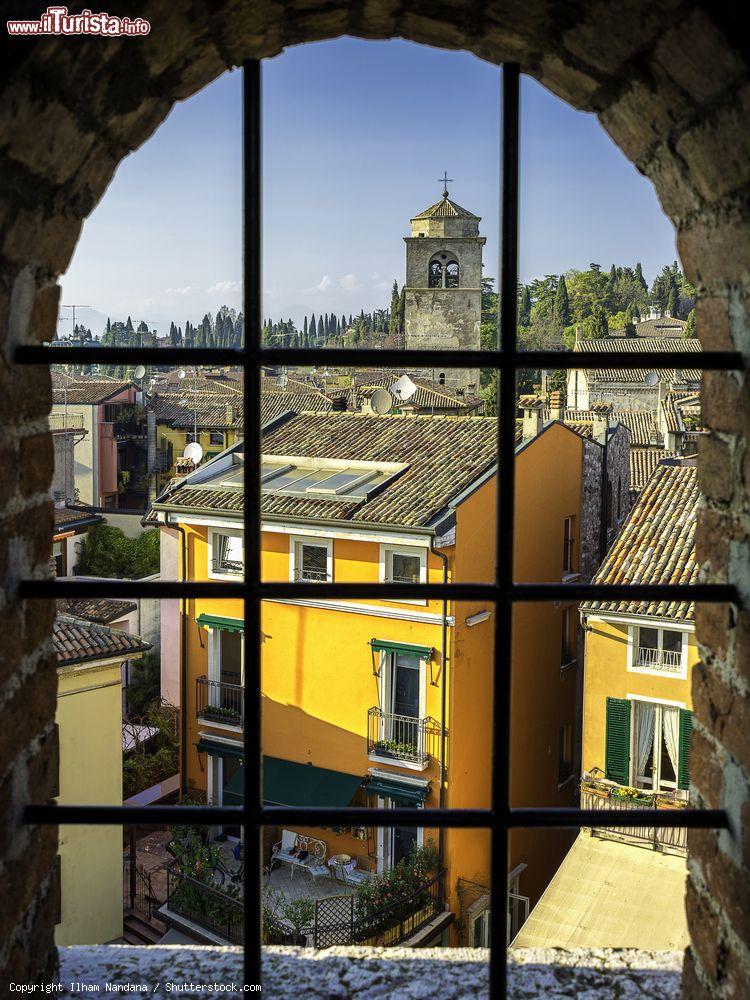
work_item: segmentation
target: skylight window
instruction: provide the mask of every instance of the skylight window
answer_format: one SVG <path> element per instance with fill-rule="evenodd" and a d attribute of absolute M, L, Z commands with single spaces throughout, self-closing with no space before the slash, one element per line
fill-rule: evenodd
<path fill-rule="evenodd" d="M 402 463 L 349 462 L 345 460 L 302 458 L 280 458 L 275 463 L 268 455 L 263 462 L 261 487 L 264 494 L 331 499 L 351 502 L 365 500 L 390 482 L 409 466 Z"/>

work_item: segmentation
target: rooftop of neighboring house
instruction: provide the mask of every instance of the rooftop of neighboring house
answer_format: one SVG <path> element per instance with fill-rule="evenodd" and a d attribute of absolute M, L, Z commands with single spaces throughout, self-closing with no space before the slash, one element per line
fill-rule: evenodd
<path fill-rule="evenodd" d="M 263 429 L 263 513 L 265 517 L 314 519 L 427 527 L 445 513 L 454 499 L 493 470 L 496 462 L 497 427 L 495 419 L 457 421 L 449 417 L 417 416 L 379 416 L 371 414 L 334 412 L 286 414 Z M 240 517 L 243 509 L 242 474 L 243 445 L 238 445 L 169 487 L 155 502 L 154 509 L 173 508 L 196 511 L 217 510 Z"/>
<path fill-rule="evenodd" d="M 86 405 L 95 405 L 105 403 L 124 390 L 131 388 L 137 388 L 132 382 L 125 380 L 97 379 L 91 379 L 84 381 L 73 381 L 66 384 L 61 384 L 60 388 L 53 388 L 52 397 L 53 404 Z"/>
<path fill-rule="evenodd" d="M 111 598 L 67 599 L 58 601 L 58 612 L 92 623 L 106 625 L 122 619 L 128 614 L 136 610 L 138 606 L 136 602 Z"/>
<path fill-rule="evenodd" d="M 64 667 L 82 663 L 89 663 L 121 657 L 123 659 L 150 649 L 151 645 L 138 636 L 80 619 L 70 614 L 58 612 L 53 626 L 53 645 L 59 666 Z"/>
<path fill-rule="evenodd" d="M 702 349 L 700 341 L 694 338 L 679 338 L 667 336 L 649 337 L 635 336 L 637 337 L 608 337 L 586 340 L 577 338 L 573 351 L 638 353 L 649 352 L 679 352 L 687 354 L 700 353 Z M 651 369 L 623 369 L 606 368 L 602 369 L 587 369 L 587 377 L 591 380 L 606 382 L 647 384 L 646 377 L 651 374 Z M 697 385 L 700 380 L 700 370 L 686 368 L 659 370 L 657 380 L 675 385 Z"/>
<path fill-rule="evenodd" d="M 464 395 L 457 391 L 439 385 L 435 386 L 424 380 L 419 380 L 409 375 L 417 389 L 413 395 L 402 401 L 398 398 L 394 398 L 394 407 L 402 406 L 424 410 L 433 408 L 443 410 L 450 409 L 459 412 L 467 412 L 475 410 L 483 404 L 483 399 L 470 395 Z M 359 408 L 362 398 L 367 399 L 379 388 L 384 388 L 390 391 L 395 383 L 403 376 L 404 372 L 373 372 L 368 380 L 358 379 L 358 383 L 350 395 L 350 402 L 353 408 Z"/>
<path fill-rule="evenodd" d="M 54 510 L 54 527 L 55 533 L 68 532 L 80 527 L 89 526 L 100 522 L 105 519 L 93 509 L 81 506 L 77 507 L 61 506 L 55 505 Z"/>
<path fill-rule="evenodd" d="M 670 316 L 655 317 L 651 316 L 634 324 L 635 337 L 658 338 L 683 338 L 686 321 Z M 621 330 L 613 331 L 613 336 L 624 336 Z"/>
<path fill-rule="evenodd" d="M 244 421 L 243 397 L 234 393 L 230 396 L 201 391 L 199 392 L 166 392 L 154 394 L 149 403 L 149 407 L 156 417 L 157 422 L 167 424 L 174 428 L 190 430 L 196 425 L 200 428 L 243 428 Z"/>
<path fill-rule="evenodd" d="M 644 487 L 659 464 L 665 459 L 674 459 L 678 457 L 675 452 L 659 447 L 631 447 L 630 454 L 630 481 L 631 495 L 639 493 Z"/>
<path fill-rule="evenodd" d="M 267 392 L 263 390 L 261 394 L 261 420 L 263 425 L 287 412 L 327 412 L 331 410 L 333 405 L 331 399 L 310 387 L 307 391 L 277 391 Z"/>
<path fill-rule="evenodd" d="M 691 584 L 697 581 L 698 569 L 694 556 L 694 543 L 696 514 L 699 497 L 696 467 L 677 460 L 657 466 L 625 521 L 593 581 L 597 584 Z M 694 605 L 689 602 L 674 602 L 619 601 L 615 602 L 589 602 L 581 606 L 583 611 L 621 615 L 640 615 L 686 622 L 694 620 Z"/>

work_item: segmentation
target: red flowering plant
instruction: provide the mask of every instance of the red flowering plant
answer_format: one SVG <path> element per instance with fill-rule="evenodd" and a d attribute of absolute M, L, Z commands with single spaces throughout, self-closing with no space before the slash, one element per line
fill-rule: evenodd
<path fill-rule="evenodd" d="M 415 847 L 408 857 L 400 861 L 392 868 L 376 878 L 369 879 L 357 888 L 355 903 L 355 921 L 357 925 L 356 938 L 365 939 L 390 927 L 426 906 L 430 900 L 429 887 L 438 869 L 439 858 L 432 842 L 422 847 Z"/>

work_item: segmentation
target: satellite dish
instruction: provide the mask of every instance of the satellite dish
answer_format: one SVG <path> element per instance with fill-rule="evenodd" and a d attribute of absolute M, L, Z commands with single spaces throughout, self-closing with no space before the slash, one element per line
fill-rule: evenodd
<path fill-rule="evenodd" d="M 134 378 L 140 379 L 144 377 L 146 373 L 146 368 L 142 365 L 137 365 L 134 371 Z"/>
<path fill-rule="evenodd" d="M 192 442 L 187 445 L 183 453 L 183 457 L 192 461 L 196 466 L 199 465 L 203 455 L 203 450 L 201 445 L 197 442 Z"/>
<path fill-rule="evenodd" d="M 177 373 L 179 379 L 183 380 L 186 376 L 186 373 L 184 369 L 180 368 Z"/>
<path fill-rule="evenodd" d="M 392 384 L 390 391 L 397 400 L 404 401 L 410 399 L 416 392 L 418 387 L 411 379 L 408 375 L 404 374 Z"/>
<path fill-rule="evenodd" d="M 646 386 L 652 387 L 658 384 L 659 380 L 659 376 L 658 372 L 651 371 L 646 374 L 645 379 L 644 379 Z"/>
<path fill-rule="evenodd" d="M 374 413 L 381 415 L 387 414 L 392 409 L 394 401 L 393 397 L 389 391 L 383 388 L 378 388 L 373 394 L 371 398 L 371 408 Z"/>

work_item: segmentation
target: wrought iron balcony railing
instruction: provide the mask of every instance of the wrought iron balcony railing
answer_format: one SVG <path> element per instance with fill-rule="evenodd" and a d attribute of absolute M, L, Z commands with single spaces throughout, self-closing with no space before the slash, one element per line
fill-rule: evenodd
<path fill-rule="evenodd" d="M 636 667 L 662 671 L 666 673 L 681 673 L 682 654 L 678 651 L 670 650 L 663 650 L 647 647 L 638 647 L 636 661 Z"/>
<path fill-rule="evenodd" d="M 168 917 L 169 911 L 188 920 L 230 944 L 243 944 L 244 912 L 242 900 L 231 896 L 180 872 L 168 868 L 167 873 L 168 896 L 166 904 L 166 912 L 162 911 L 163 916 Z"/>
<path fill-rule="evenodd" d="M 427 720 L 398 714 L 383 712 L 378 706 L 368 709 L 368 756 L 376 758 L 386 758 L 426 767 L 429 762 L 430 756 L 426 748 Z"/>
<path fill-rule="evenodd" d="M 205 721 L 218 723 L 240 727 L 244 727 L 244 690 L 243 685 L 208 679 L 205 675 L 196 679 L 196 715 Z"/>
<path fill-rule="evenodd" d="M 637 790 L 637 797 L 622 795 L 618 786 L 604 785 L 598 782 L 584 782 L 581 787 L 580 809 L 606 809 L 614 811 L 636 811 L 669 809 L 678 810 L 686 808 L 687 802 L 673 792 L 652 793 L 644 789 Z M 662 852 L 687 855 L 687 829 L 679 827 L 659 827 L 655 822 L 654 826 L 643 826 L 591 827 L 591 835 L 638 845 Z"/>

